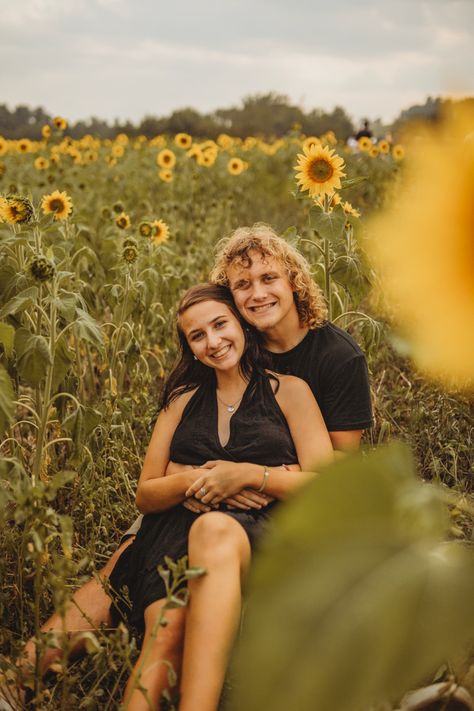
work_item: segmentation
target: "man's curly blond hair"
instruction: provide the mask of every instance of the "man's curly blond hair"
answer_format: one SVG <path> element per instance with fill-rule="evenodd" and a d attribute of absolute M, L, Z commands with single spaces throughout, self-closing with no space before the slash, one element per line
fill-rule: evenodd
<path fill-rule="evenodd" d="M 327 308 L 322 291 L 313 281 L 308 263 L 301 253 L 283 239 L 268 225 L 264 223 L 257 223 L 250 227 L 239 227 L 230 236 L 219 241 L 217 248 L 215 264 L 210 276 L 210 281 L 229 287 L 227 269 L 231 264 L 247 268 L 251 265 L 252 261 L 249 253 L 254 250 L 264 257 L 271 257 L 277 260 L 284 268 L 291 286 L 294 292 L 294 298 L 301 325 L 313 329 L 320 327 L 327 319 Z"/>

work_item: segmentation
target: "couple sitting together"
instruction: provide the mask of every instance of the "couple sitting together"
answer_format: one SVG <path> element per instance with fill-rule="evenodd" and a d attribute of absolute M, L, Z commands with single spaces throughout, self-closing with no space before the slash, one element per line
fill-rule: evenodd
<path fill-rule="evenodd" d="M 172 663 L 180 677 L 179 711 L 213 711 L 217 709 L 230 652 L 240 619 L 242 582 L 261 533 L 270 527 L 272 511 L 338 450 L 357 449 L 363 429 L 371 427 L 372 419 L 367 367 L 363 353 L 348 334 L 327 321 L 323 296 L 312 280 L 306 259 L 265 225 L 237 229 L 220 247 L 210 281 L 187 290 L 178 307 L 177 326 L 181 357 L 166 381 L 157 419 L 138 484 L 137 503 L 142 514 L 101 573 L 75 593 L 65 619 L 66 631 L 75 634 L 100 624 L 117 623 L 121 611 L 143 635 L 142 651 L 125 690 L 125 703 L 131 711 L 159 708 L 160 694 L 168 686 L 167 660 Z M 154 635 L 167 592 L 157 569 L 167 555 L 175 560 L 187 554 L 189 566 L 205 568 L 206 574 L 188 581 L 189 606 L 167 611 L 168 624 Z M 35 644 L 28 642 L 24 659 L 44 670 L 62 653 L 57 649 L 48 649 L 41 660 L 35 660 Z M 117 593 L 126 588 L 132 605 L 121 605 L 119 593 L 112 604 L 101 581 L 106 578 Z M 63 621 L 56 613 L 41 629 L 63 631 Z"/>

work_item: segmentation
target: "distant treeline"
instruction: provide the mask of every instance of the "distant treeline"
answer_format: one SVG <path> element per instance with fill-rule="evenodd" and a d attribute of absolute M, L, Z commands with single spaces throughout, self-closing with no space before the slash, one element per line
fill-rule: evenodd
<path fill-rule="evenodd" d="M 305 113 L 300 107 L 291 104 L 287 96 L 273 93 L 250 96 L 244 99 L 241 106 L 221 109 L 205 115 L 191 108 L 179 109 L 164 117 L 145 116 L 139 124 L 116 121 L 111 123 L 95 117 L 69 124 L 67 134 L 77 139 L 88 133 L 100 138 L 112 138 L 122 132 L 134 136 L 142 134 L 150 138 L 159 134 L 185 132 L 194 136 L 215 138 L 222 132 L 235 136 L 258 136 L 268 140 L 279 137 L 296 128 L 307 135 L 320 135 L 332 129 L 338 137 L 345 140 L 358 130 L 344 108 L 338 106 L 330 113 L 317 108 Z M 15 139 L 26 137 L 35 140 L 41 139 L 41 127 L 54 117 L 42 108 L 33 109 L 22 105 L 11 110 L 3 103 L 0 107 L 0 135 L 6 138 Z M 397 134 L 406 124 L 419 119 L 438 120 L 442 106 L 450 100 L 429 97 L 423 105 L 414 106 L 402 112 L 391 126 L 383 126 L 380 120 L 374 122 L 373 128 L 376 135 L 380 135 L 389 130 Z M 474 99 L 467 99 L 463 100 L 474 105 Z"/>

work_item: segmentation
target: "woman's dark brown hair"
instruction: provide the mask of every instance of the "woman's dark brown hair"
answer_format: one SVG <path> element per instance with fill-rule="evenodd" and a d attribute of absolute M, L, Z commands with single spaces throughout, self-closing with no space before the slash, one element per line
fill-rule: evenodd
<path fill-rule="evenodd" d="M 193 354 L 180 325 L 180 318 L 188 309 L 197 304 L 207 301 L 215 301 L 226 305 L 239 322 L 243 330 L 245 338 L 245 349 L 240 362 L 240 370 L 245 379 L 250 380 L 252 373 L 256 372 L 266 376 L 266 369 L 270 365 L 268 356 L 263 347 L 261 334 L 244 321 L 237 309 L 229 289 L 221 285 L 209 283 L 203 283 L 192 287 L 186 292 L 179 303 L 177 311 L 178 320 L 177 324 L 180 352 L 177 363 L 170 374 L 164 386 L 161 402 L 161 406 L 165 408 L 180 395 L 202 385 L 215 385 L 215 371 L 194 358 Z M 273 379 L 277 380 L 276 376 L 270 375 Z"/>

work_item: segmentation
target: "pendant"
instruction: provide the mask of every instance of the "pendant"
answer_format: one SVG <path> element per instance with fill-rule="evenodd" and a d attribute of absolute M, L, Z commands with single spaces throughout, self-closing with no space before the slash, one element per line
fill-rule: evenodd
<path fill-rule="evenodd" d="M 228 407 L 227 405 L 227 410 L 229 413 L 233 413 L 235 411 L 235 407 L 231 405 L 229 405 Z"/>

